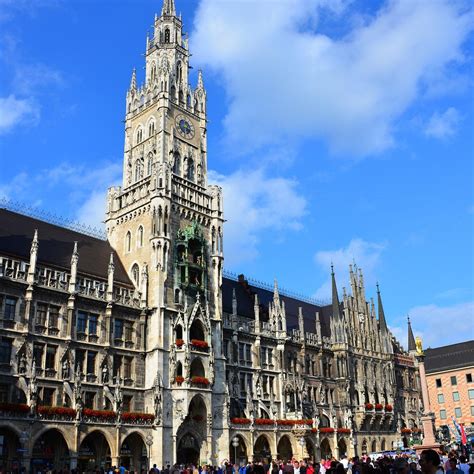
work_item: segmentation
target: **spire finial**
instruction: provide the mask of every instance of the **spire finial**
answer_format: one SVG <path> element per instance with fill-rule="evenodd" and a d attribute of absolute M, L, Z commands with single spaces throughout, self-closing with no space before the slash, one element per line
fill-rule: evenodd
<path fill-rule="evenodd" d="M 378 312 L 379 328 L 387 332 L 388 329 L 384 312 L 381 296 L 379 285 L 378 281 L 376 285 L 377 289 L 378 307 Z"/>
<path fill-rule="evenodd" d="M 409 315 L 407 315 L 408 331 L 408 350 L 409 352 L 416 351 L 416 344 L 413 332 Z"/>
<path fill-rule="evenodd" d="M 163 16 L 175 16 L 176 14 L 175 4 L 174 0 L 163 0 L 162 15 Z"/>
<path fill-rule="evenodd" d="M 198 88 L 204 89 L 203 78 L 202 70 L 199 70 L 198 73 Z"/>
<path fill-rule="evenodd" d="M 133 68 L 130 87 L 131 90 L 135 90 L 137 89 L 136 74 L 136 70 L 137 69 Z"/>

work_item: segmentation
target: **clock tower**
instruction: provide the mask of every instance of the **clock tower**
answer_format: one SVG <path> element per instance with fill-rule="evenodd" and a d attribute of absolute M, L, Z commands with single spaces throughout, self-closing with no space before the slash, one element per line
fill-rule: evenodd
<path fill-rule="evenodd" d="M 222 312 L 221 293 L 223 258 L 223 203 L 221 187 L 207 184 L 207 139 L 206 94 L 201 71 L 195 88 L 190 85 L 188 39 L 183 35 L 181 18 L 177 16 L 174 0 L 164 0 L 160 16 L 155 16 L 153 36 L 146 39 L 146 62 L 144 83 L 139 87 L 134 69 L 126 98 L 125 137 L 122 186 L 109 188 L 105 223 L 109 241 L 117 252 L 135 287 L 145 321 L 146 409 L 156 414 L 151 460 L 158 465 L 177 462 L 207 462 L 215 464 L 215 454 L 229 450 L 224 359 L 222 352 Z"/>

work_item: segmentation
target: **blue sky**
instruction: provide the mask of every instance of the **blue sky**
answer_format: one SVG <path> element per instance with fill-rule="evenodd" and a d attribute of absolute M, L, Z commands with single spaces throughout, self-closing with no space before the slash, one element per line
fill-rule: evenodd
<path fill-rule="evenodd" d="M 439 345 L 473 338 L 473 216 L 473 44 L 474 12 L 469 1 L 255 0 L 175 0 L 190 36 L 194 82 L 201 67 L 208 94 L 210 176 L 224 187 L 227 224 L 225 236 L 227 269 L 269 282 L 277 278 L 281 286 L 311 296 L 327 299 L 330 263 L 334 262 L 339 289 L 348 285 L 348 265 L 354 261 L 364 270 L 368 296 L 375 296 L 375 282 L 379 281 L 389 322 L 396 336 L 406 341 L 406 314 L 411 316 L 415 332 L 423 335 L 428 345 Z M 133 66 L 142 82 L 146 33 L 161 5 L 161 0 L 0 0 L 0 196 L 93 225 L 100 225 L 106 187 L 121 180 L 125 94 Z"/>

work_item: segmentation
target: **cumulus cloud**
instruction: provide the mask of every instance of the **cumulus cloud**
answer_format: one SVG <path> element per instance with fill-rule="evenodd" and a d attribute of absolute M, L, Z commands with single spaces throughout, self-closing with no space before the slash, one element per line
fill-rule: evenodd
<path fill-rule="evenodd" d="M 325 1 L 309 2 L 304 0 L 268 1 L 202 0 L 196 13 L 192 47 L 198 63 L 222 75 L 229 100 L 229 108 L 225 122 L 228 141 L 250 149 L 291 138 L 319 137 L 325 140 L 333 152 L 359 156 L 378 153 L 392 146 L 398 120 L 434 82 L 443 81 L 448 64 L 452 72 L 455 64 L 464 61 L 462 46 L 473 27 L 472 10 L 462 2 L 440 0 L 435 2 L 396 0 L 387 1 L 374 13 L 351 23 L 349 15 L 342 15 L 345 24 L 353 25 L 340 36 L 331 36 L 318 30 L 318 19 L 322 12 L 327 16 L 341 14 L 350 2 L 336 1 L 337 8 L 327 9 L 335 3 Z"/>
<path fill-rule="evenodd" d="M 362 269 L 366 286 L 375 283 L 375 271 L 381 260 L 382 253 L 386 247 L 387 243 L 378 243 L 366 241 L 360 238 L 353 238 L 346 247 L 342 247 L 334 250 L 318 251 L 315 256 L 315 261 L 321 268 L 324 272 L 329 273 L 330 266 L 333 265 L 336 275 L 345 275 L 350 264 L 356 263 L 358 267 Z M 315 296 L 316 298 L 324 300 L 331 296 L 331 282 L 329 278 L 317 289 Z"/>
<path fill-rule="evenodd" d="M 251 171 L 239 170 L 227 176 L 210 171 L 210 181 L 223 187 L 224 191 L 224 208 L 226 220 L 224 238 L 226 261 L 227 268 L 251 260 L 258 255 L 258 244 L 263 232 L 285 230 L 295 231 L 301 227 L 301 220 L 306 211 L 306 200 L 297 193 L 297 181 L 287 178 L 271 177 L 262 169 L 255 169 Z"/>
<path fill-rule="evenodd" d="M 449 306 L 441 306 L 434 304 L 430 304 L 413 307 L 408 311 L 415 336 L 420 336 L 423 340 L 424 347 L 436 347 L 460 342 L 474 338 L 474 329 L 472 322 L 474 319 L 474 301 L 469 301 Z M 406 317 L 399 317 L 397 325 L 391 328 L 393 332 L 404 346 L 406 349 L 407 341 L 407 330 Z"/>
<path fill-rule="evenodd" d="M 24 124 L 33 124 L 38 121 L 40 114 L 39 108 L 33 99 L 19 99 L 14 95 L 10 95 L 5 97 L 0 97 L 0 134 L 3 134 L 12 131 L 16 126 Z"/>
<path fill-rule="evenodd" d="M 443 139 L 449 138 L 455 134 L 460 121 L 460 114 L 455 108 L 451 107 L 442 113 L 436 112 L 431 116 L 427 123 L 424 131 L 426 135 L 434 138 Z"/>

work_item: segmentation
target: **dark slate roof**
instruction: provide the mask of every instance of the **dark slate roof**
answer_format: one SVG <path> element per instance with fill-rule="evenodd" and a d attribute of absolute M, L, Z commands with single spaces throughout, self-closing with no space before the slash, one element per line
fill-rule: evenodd
<path fill-rule="evenodd" d="M 131 282 L 124 268 L 115 252 L 107 241 L 92 237 L 85 234 L 4 209 L 0 209 L 0 253 L 29 261 L 31 245 L 35 229 L 37 229 L 39 245 L 38 254 L 38 264 L 49 265 L 69 271 L 74 244 L 77 240 L 79 257 L 78 268 L 79 273 L 97 277 L 107 279 L 108 266 L 111 252 L 114 252 L 115 271 L 114 280 L 131 286 Z"/>
<path fill-rule="evenodd" d="M 426 373 L 430 373 L 459 368 L 471 366 L 474 366 L 474 340 L 464 342 L 436 348 L 429 348 L 425 350 L 425 367 Z"/>
<path fill-rule="evenodd" d="M 273 292 L 250 284 L 242 278 L 238 281 L 227 278 L 223 278 L 222 292 L 223 304 L 223 310 L 228 313 L 232 313 L 232 299 L 233 289 L 235 289 L 237 301 L 237 313 L 241 316 L 254 320 L 254 310 L 255 294 L 257 294 L 260 307 L 260 317 L 261 321 L 268 321 L 269 317 L 268 312 L 269 303 L 273 301 Z M 316 312 L 319 311 L 321 324 L 321 332 L 323 336 L 330 336 L 330 325 L 329 321 L 332 314 L 332 305 L 320 306 L 303 301 L 290 297 L 284 296 L 280 294 L 280 300 L 285 302 L 287 325 L 287 330 L 298 329 L 298 319 L 299 307 L 301 307 L 303 312 L 305 332 L 316 333 Z"/>

